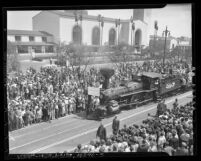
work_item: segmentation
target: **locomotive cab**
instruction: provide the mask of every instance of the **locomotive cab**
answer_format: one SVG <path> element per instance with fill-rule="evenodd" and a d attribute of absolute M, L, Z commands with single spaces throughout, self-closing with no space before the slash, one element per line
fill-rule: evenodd
<path fill-rule="evenodd" d="M 158 73 L 150 72 L 144 72 L 141 77 L 143 84 L 143 90 L 147 90 L 158 89 L 160 82 L 161 77 L 162 79 L 162 75 Z"/>

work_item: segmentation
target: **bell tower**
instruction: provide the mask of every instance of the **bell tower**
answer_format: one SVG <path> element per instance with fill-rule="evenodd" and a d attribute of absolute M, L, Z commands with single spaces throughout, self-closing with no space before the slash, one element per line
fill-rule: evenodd
<path fill-rule="evenodd" d="M 148 24 L 150 23 L 151 15 L 151 9 L 134 9 L 133 12 L 133 17 L 134 21 L 137 20 L 139 20 Z"/>

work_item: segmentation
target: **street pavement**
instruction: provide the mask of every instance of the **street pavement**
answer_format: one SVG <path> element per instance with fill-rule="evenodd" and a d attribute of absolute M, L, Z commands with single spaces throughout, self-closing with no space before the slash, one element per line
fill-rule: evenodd
<path fill-rule="evenodd" d="M 47 122 L 44 122 L 26 127 L 9 133 L 9 154 L 17 154 L 40 153 L 53 153 L 60 152 L 69 151 L 75 148 L 79 143 L 84 144 L 88 143 L 96 137 L 96 132 L 100 123 L 100 121 L 91 120 L 87 120 L 83 117 L 73 114 L 57 119 L 59 120 L 52 120 L 51 123 Z M 147 118 L 148 113 L 155 115 L 156 111 L 157 104 L 152 102 L 142 106 L 135 109 L 127 110 L 122 111 L 117 115 L 120 120 L 120 127 L 121 129 L 125 123 L 128 126 L 134 124 L 141 124 L 143 120 Z M 172 105 L 175 99 L 178 98 L 179 104 L 185 104 L 193 100 L 192 90 L 188 92 L 172 97 L 166 99 L 166 103 L 168 108 L 172 108 Z M 114 117 L 110 117 L 102 120 L 103 125 L 107 128 L 107 137 L 112 133 L 112 121 Z"/>

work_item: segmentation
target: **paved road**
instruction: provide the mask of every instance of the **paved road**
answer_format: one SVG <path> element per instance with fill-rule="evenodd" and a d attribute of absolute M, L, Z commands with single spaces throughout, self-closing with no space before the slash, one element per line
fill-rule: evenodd
<path fill-rule="evenodd" d="M 100 123 L 101 122 L 91 120 L 87 120 L 83 118 L 76 115 L 71 115 L 55 120 L 50 123 L 42 123 L 34 125 L 21 129 L 14 131 L 10 133 L 9 146 L 9 151 L 11 154 L 24 153 L 22 154 L 29 153 L 51 153 L 67 151 L 71 150 L 76 147 L 78 143 L 87 144 L 90 140 L 95 138 L 96 131 Z M 156 108 L 157 104 L 149 103 L 149 104 L 139 107 L 136 109 L 122 111 L 118 116 L 121 122 L 120 124 L 120 128 L 125 124 L 129 125 L 134 124 L 141 124 L 142 120 L 146 119 L 148 113 L 155 114 L 156 112 Z M 181 95 L 176 96 L 178 99 L 180 104 L 184 104 L 192 100 L 192 92 L 188 92 Z M 113 117 L 109 117 L 111 118 L 106 118 L 102 120 L 102 121 L 105 126 L 107 130 L 107 135 L 110 135 L 112 133 L 111 126 Z M 176 97 L 165 99 L 169 109 L 172 107 L 172 104 Z"/>

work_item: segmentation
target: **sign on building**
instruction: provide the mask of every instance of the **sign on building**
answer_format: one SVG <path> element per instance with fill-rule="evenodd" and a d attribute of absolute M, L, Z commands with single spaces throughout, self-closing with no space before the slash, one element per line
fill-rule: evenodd
<path fill-rule="evenodd" d="M 88 87 L 88 95 L 99 96 L 100 96 L 100 88 L 90 87 Z"/>

